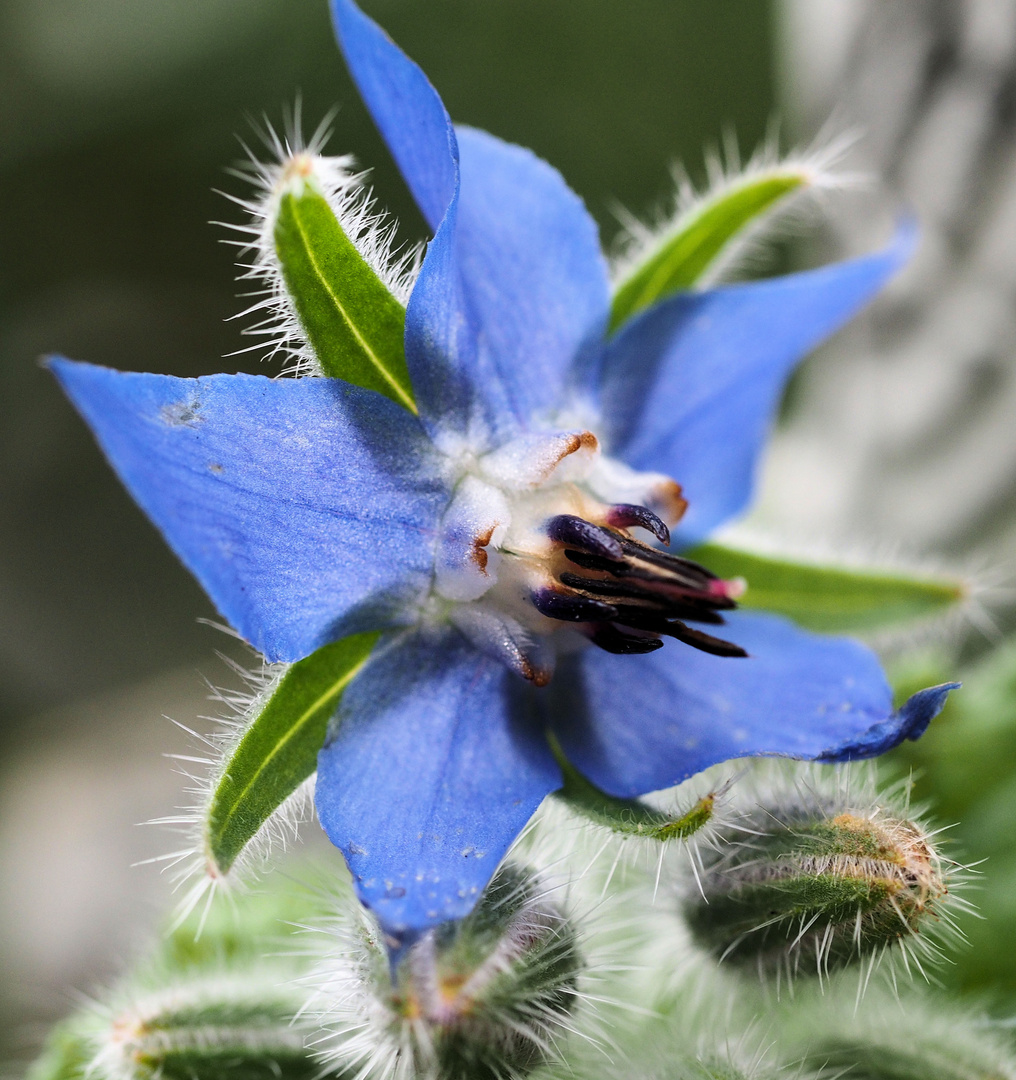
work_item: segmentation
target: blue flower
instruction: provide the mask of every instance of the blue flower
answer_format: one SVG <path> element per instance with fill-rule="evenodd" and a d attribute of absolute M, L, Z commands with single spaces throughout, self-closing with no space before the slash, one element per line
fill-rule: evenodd
<path fill-rule="evenodd" d="M 856 642 L 808 634 L 783 619 L 734 611 L 737 588 L 674 553 L 742 511 L 749 498 L 758 454 L 785 380 L 798 359 L 850 317 L 903 263 L 912 244 L 905 232 L 880 253 L 806 273 L 665 299 L 608 336 L 609 282 L 594 223 L 557 172 L 530 152 L 473 129 L 454 127 L 425 75 L 349 0 L 332 0 L 337 29 L 352 75 L 434 234 L 407 307 L 405 345 L 419 416 L 379 394 L 333 378 L 271 379 L 241 374 L 180 379 L 53 360 L 52 368 L 130 491 L 235 628 L 271 660 L 294 661 L 347 634 L 385 631 L 370 661 L 347 689 L 319 763 L 316 802 L 322 824 L 348 861 L 361 897 L 396 937 L 468 912 L 511 842 L 561 776 L 545 735 L 552 729 L 573 764 L 608 793 L 628 797 L 667 787 L 723 759 L 763 753 L 834 762 L 872 756 L 921 733 L 943 704 L 948 687 L 922 691 L 894 713 L 889 688 L 873 653 Z"/>

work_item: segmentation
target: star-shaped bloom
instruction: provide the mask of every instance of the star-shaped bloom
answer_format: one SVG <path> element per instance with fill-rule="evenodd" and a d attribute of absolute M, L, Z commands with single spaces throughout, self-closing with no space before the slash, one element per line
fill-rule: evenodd
<path fill-rule="evenodd" d="M 126 373 L 56 359 L 52 367 L 128 488 L 238 632 L 271 661 L 295 661 L 348 634 L 382 630 L 381 642 L 344 694 L 319 761 L 316 800 L 321 823 L 346 857 L 361 897 L 396 937 L 467 913 L 514 838 L 563 776 L 547 742 L 550 731 L 572 764 L 607 793 L 629 798 L 670 786 L 723 759 L 764 754 L 834 762 L 872 756 L 924 731 L 949 688 L 923 690 L 896 712 L 877 658 L 859 642 L 810 634 L 781 618 L 735 611 L 737 588 L 678 554 L 744 509 L 780 391 L 795 363 L 867 301 L 907 258 L 909 234 L 872 256 L 776 279 L 672 296 L 607 333 L 611 291 L 595 224 L 555 170 L 528 151 L 471 128 L 454 127 L 427 77 L 349 0 L 332 0 L 340 42 L 357 85 L 434 234 L 406 308 L 405 350 L 417 412 L 342 379 L 214 375 L 197 379 Z"/>

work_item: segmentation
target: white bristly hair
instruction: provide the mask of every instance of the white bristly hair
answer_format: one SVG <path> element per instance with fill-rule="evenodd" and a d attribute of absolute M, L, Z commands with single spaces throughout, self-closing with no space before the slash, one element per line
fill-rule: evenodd
<path fill-rule="evenodd" d="M 944 959 L 950 947 L 964 940 L 955 915 L 973 911 L 968 901 L 955 893 L 969 881 L 972 870 L 942 855 L 937 838 L 943 829 L 932 829 L 923 819 L 922 808 L 912 805 L 910 778 L 887 787 L 879 785 L 877 768 L 870 762 L 836 766 L 771 759 L 757 759 L 746 763 L 745 777 L 737 787 L 724 833 L 715 849 L 721 861 L 705 870 L 715 884 L 717 871 L 736 879 L 739 866 L 757 877 L 761 860 L 754 839 L 770 823 L 779 824 L 845 815 L 875 824 L 900 856 L 899 871 L 901 887 L 918 888 L 928 900 L 927 914 L 916 931 L 891 896 L 888 901 L 900 916 L 897 936 L 837 973 L 831 973 L 828 962 L 833 940 L 831 923 L 822 931 L 812 929 L 815 920 L 802 916 L 797 937 L 787 943 L 782 960 L 770 971 L 773 955 L 758 956 L 759 985 L 779 997 L 784 988 L 792 993 L 794 980 L 807 974 L 817 975 L 819 986 L 850 984 L 859 1003 L 877 971 L 898 994 L 900 974 L 934 981 L 930 968 Z M 835 868 L 842 859 L 851 873 L 864 874 L 866 861 L 855 856 L 815 856 L 815 873 Z M 703 884 L 687 875 L 678 893 L 698 900 Z M 872 872 L 893 873 L 893 867 L 886 860 L 871 861 Z M 858 910 L 854 939 L 860 945 L 864 914 Z M 807 971 L 801 964 L 810 956 L 817 968 Z M 741 939 L 728 946 L 726 956 Z"/>
<path fill-rule="evenodd" d="M 259 669 L 249 670 L 219 653 L 221 660 L 241 679 L 242 689 L 225 690 L 209 684 L 210 698 L 222 707 L 222 715 L 200 717 L 215 726 L 210 734 L 202 734 L 175 720 L 171 721 L 192 737 L 196 753 L 169 755 L 187 782 L 184 792 L 191 800 L 174 814 L 154 819 L 146 824 L 167 826 L 184 837 L 185 846 L 144 862 L 159 864 L 170 874 L 181 897 L 175 927 L 181 924 L 202 901 L 206 914 L 217 892 L 244 887 L 259 876 L 273 857 L 287 850 L 297 838 L 299 826 L 313 817 L 314 776 L 309 777 L 268 818 L 228 870 L 218 865 L 208 843 L 207 828 L 213 796 L 235 749 L 254 718 L 260 714 L 290 665 L 262 663 Z M 232 634 L 228 626 L 220 629 Z"/>
<path fill-rule="evenodd" d="M 325 156 L 322 152 L 331 135 L 332 115 L 326 117 L 308 140 L 301 135 L 301 107 L 298 101 L 285 122 L 283 134 L 278 133 L 265 118 L 255 131 L 269 158 L 265 160 L 243 142 L 248 159 L 231 172 L 252 185 L 255 193 L 246 198 L 219 192 L 249 215 L 247 223 L 217 222 L 241 238 L 224 241 L 238 248 L 238 280 L 259 283 L 264 287 L 247 294 L 253 302 L 234 318 L 257 319 L 242 332 L 258 339 L 256 343 L 231 355 L 261 351 L 264 359 L 282 358 L 284 374 L 303 376 L 320 374 L 319 364 L 306 338 L 287 291 L 275 251 L 274 231 L 280 196 L 295 183 L 309 184 L 327 200 L 344 232 L 389 292 L 405 307 L 420 269 L 424 246 L 399 244 L 396 220 L 378 209 L 366 181 L 370 171 L 355 171 L 356 161 L 351 155 Z"/>
<path fill-rule="evenodd" d="M 742 188 L 769 178 L 800 179 L 800 188 L 777 203 L 730 240 L 696 287 L 705 288 L 737 276 L 765 254 L 765 243 L 777 229 L 784 235 L 811 222 L 827 193 L 857 188 L 869 183 L 867 176 L 835 170 L 857 138 L 856 133 L 821 133 L 810 148 L 780 158 L 776 127 L 744 166 L 734 134 L 727 132 L 722 149 L 706 153 L 707 187 L 698 192 L 681 164 L 671 168 L 674 188 L 670 203 L 644 221 L 623 207 L 614 208 L 622 227 L 611 262 L 612 279 L 617 287 L 709 207 Z"/>

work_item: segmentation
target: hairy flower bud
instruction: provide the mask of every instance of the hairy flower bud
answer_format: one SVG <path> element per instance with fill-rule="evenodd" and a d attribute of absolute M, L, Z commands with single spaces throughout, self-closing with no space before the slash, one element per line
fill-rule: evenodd
<path fill-rule="evenodd" d="M 825 794 L 800 786 L 789 799 L 784 792 L 763 798 L 754 806 L 740 810 L 718 834 L 716 847 L 704 852 L 700 890 L 689 889 L 684 902 L 685 915 L 697 942 L 729 964 L 757 968 L 761 974 L 825 973 L 868 958 L 875 963 L 889 948 L 902 950 L 905 959 L 936 948 L 927 941 L 926 929 L 941 923 L 947 892 L 944 864 L 924 829 L 906 816 L 906 808 L 883 808 L 870 791 L 855 783 L 854 789 Z"/>
<path fill-rule="evenodd" d="M 367 1069 L 371 1076 L 465 1080 L 522 1076 L 545 1061 L 572 1008 L 581 961 L 575 930 L 531 874 L 509 866 L 500 869 L 473 912 L 461 922 L 449 922 L 425 933 L 389 965 L 378 940 L 369 933 L 360 937 L 362 963 L 327 973 L 320 997 L 331 998 L 332 1010 L 323 1017 L 337 1035 L 324 1057 L 340 1071 Z"/>
<path fill-rule="evenodd" d="M 271 1076 L 279 1080 L 310 1080 L 321 1075 L 320 1064 L 305 1046 L 309 1030 L 293 1021 L 299 1003 L 293 990 L 278 986 L 278 979 L 249 972 L 241 977 L 197 977 L 150 993 L 124 994 L 113 1004 L 89 1008 L 57 1029 L 31 1072 L 32 1080 L 67 1080 L 86 1075 L 101 1080 L 228 1080 L 249 1080 Z"/>

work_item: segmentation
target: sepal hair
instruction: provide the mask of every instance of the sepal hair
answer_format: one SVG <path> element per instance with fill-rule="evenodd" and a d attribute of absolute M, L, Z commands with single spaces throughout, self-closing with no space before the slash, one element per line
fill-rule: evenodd
<path fill-rule="evenodd" d="M 207 913 L 217 892 L 241 890 L 265 871 L 274 856 L 284 852 L 296 841 L 300 825 L 312 819 L 315 777 L 311 776 L 271 814 L 227 870 L 218 863 L 209 841 L 209 826 L 215 794 L 241 739 L 271 698 L 290 665 L 264 662 L 253 671 L 221 656 L 241 682 L 240 688 L 228 690 L 211 686 L 211 699 L 221 707 L 221 715 L 200 718 L 215 725 L 210 734 L 202 734 L 175 721 L 194 740 L 194 754 L 172 755 L 187 783 L 184 792 L 190 801 L 176 813 L 152 820 L 148 824 L 167 827 L 185 839 L 184 846 L 151 860 L 173 878 L 175 890 L 181 895 L 175 924 L 182 924 L 196 909 Z"/>
<path fill-rule="evenodd" d="M 621 287 L 632 275 L 712 207 L 745 188 L 770 180 L 787 180 L 795 185 L 790 193 L 757 217 L 730 240 L 694 285 L 702 289 L 733 279 L 765 254 L 765 241 L 812 218 L 824 195 L 834 191 L 855 188 L 867 182 L 865 176 L 836 169 L 856 138 L 851 132 L 831 137 L 824 133 L 807 149 L 780 158 L 777 134 L 774 130 L 744 165 L 734 135 L 725 137 L 723 148 L 706 154 L 707 185 L 698 191 L 681 164 L 672 167 L 673 190 L 669 205 L 646 222 L 622 207 L 615 211 L 623 228 L 616 244 L 610 273 L 616 288 Z"/>
<path fill-rule="evenodd" d="M 323 1076 L 320 1064 L 306 1047 L 314 1031 L 298 1014 L 303 995 L 298 980 L 308 964 L 306 958 L 286 948 L 292 933 L 285 920 L 310 918 L 321 908 L 316 898 L 291 888 L 243 897 L 232 909 L 220 909 L 209 921 L 202 938 L 196 938 L 196 917 L 166 934 L 152 954 L 116 986 L 97 995 L 55 1029 L 29 1074 L 32 1080 L 278 1080 L 314 1080 Z"/>
<path fill-rule="evenodd" d="M 909 993 L 898 999 L 881 992 L 871 994 L 858 1009 L 836 995 L 800 1004 L 788 1012 L 781 1030 L 784 1052 L 796 1055 L 818 1080 L 845 1076 L 865 1080 L 1016 1080 L 1016 1054 L 1012 1044 L 1011 1021 L 999 1022 L 973 1003 L 960 1004 L 939 992 Z"/>
<path fill-rule="evenodd" d="M 639 891 L 639 898 L 631 902 L 651 907 L 662 886 L 687 872 L 696 877 L 702 864 L 701 848 L 712 846 L 726 823 L 729 794 L 740 773 L 722 765 L 697 775 L 675 787 L 648 794 L 639 800 L 614 799 L 589 786 L 603 801 L 564 797 L 566 789 L 544 802 L 517 843 L 516 851 L 542 869 L 560 872 L 565 866 L 575 876 L 574 885 L 585 893 L 600 900 L 632 886 Z"/>
<path fill-rule="evenodd" d="M 700 881 L 686 885 L 683 911 L 695 940 L 722 963 L 777 982 L 810 975 L 823 979 L 834 970 L 856 965 L 864 983 L 885 958 L 893 980 L 898 969 L 924 973 L 927 962 L 940 959 L 942 939 L 959 936 L 951 913 L 965 904 L 953 894 L 963 871 L 939 852 L 935 836 L 910 806 L 905 789 L 877 791 L 873 770 L 854 766 L 824 775 L 819 766 L 802 767 L 775 763 L 756 767 L 714 849 L 705 854 Z"/>
<path fill-rule="evenodd" d="M 248 215 L 248 223 L 219 222 L 241 238 L 228 242 L 238 249 L 238 280 L 263 286 L 249 295 L 253 302 L 234 318 L 255 320 L 242 331 L 258 341 L 240 352 L 262 352 L 264 359 L 282 358 L 283 373 L 301 376 L 321 374 L 320 366 L 304 331 L 286 287 L 276 251 L 274 235 L 280 199 L 287 191 L 299 191 L 305 184 L 326 199 L 342 229 L 374 273 L 398 302 L 405 307 L 419 271 L 424 251 L 420 245 L 399 245 L 396 221 L 384 211 L 379 211 L 367 182 L 368 171 L 358 171 L 352 155 L 328 156 L 321 153 L 331 134 L 331 116 L 326 117 L 308 140 L 302 136 L 299 101 L 286 121 L 284 135 L 274 130 L 267 120 L 255 129 L 267 159 L 244 144 L 248 159 L 231 171 L 254 187 L 254 193 L 246 198 L 222 193 Z"/>

